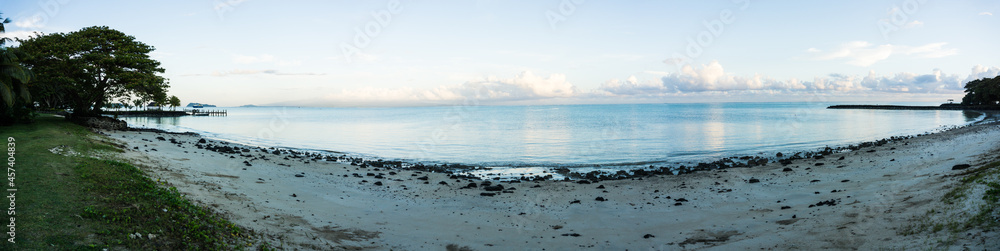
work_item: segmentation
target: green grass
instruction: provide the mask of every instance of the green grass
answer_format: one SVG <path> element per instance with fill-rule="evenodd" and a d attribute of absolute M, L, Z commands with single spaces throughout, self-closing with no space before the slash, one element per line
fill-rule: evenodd
<path fill-rule="evenodd" d="M 1000 186 L 997 182 L 1000 178 L 1000 161 L 986 164 L 982 167 L 962 173 L 963 178 L 954 188 L 943 196 L 941 200 L 945 204 L 941 210 L 930 209 L 926 216 L 903 228 L 900 234 L 905 235 L 910 235 L 928 231 L 934 233 L 945 231 L 952 235 L 973 229 L 994 230 L 1000 229 L 1000 223 L 996 220 L 1000 215 Z M 979 205 L 977 210 L 972 212 L 966 212 L 949 205 L 960 204 L 967 200 L 972 200 Z M 975 188 L 985 189 L 984 195 L 980 198 L 969 198 L 969 191 Z M 932 217 L 933 215 L 944 213 L 948 217 Z M 945 240 L 942 244 L 948 244 Z"/>
<path fill-rule="evenodd" d="M 0 249 L 7 250 L 69 249 L 96 250 L 105 249 L 212 249 L 227 250 L 255 246 L 247 231 L 229 222 L 209 209 L 193 204 L 178 193 L 175 188 L 159 185 L 144 175 L 142 171 L 128 163 L 96 158 L 88 156 L 102 156 L 121 151 L 105 138 L 82 127 L 51 116 L 37 118 L 35 123 L 0 127 L 0 134 L 3 138 L 14 137 L 16 145 L 15 184 L 18 190 L 16 196 L 16 243 L 3 242 Z M 48 150 L 59 146 L 81 153 L 75 156 L 56 155 Z M 129 238 L 131 233 L 141 233 L 141 238 Z M 152 240 L 148 238 L 149 234 L 156 235 Z M 10 202 L 4 197 L 3 205 Z"/>

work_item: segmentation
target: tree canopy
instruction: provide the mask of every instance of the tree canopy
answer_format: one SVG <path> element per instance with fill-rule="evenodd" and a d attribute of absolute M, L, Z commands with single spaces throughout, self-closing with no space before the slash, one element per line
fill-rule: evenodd
<path fill-rule="evenodd" d="M 0 124 L 10 124 L 17 120 L 31 120 L 31 109 L 32 103 L 28 85 L 33 76 L 32 72 L 26 67 L 21 64 L 20 59 L 24 54 L 16 48 L 8 48 L 3 45 L 10 39 L 3 36 L 0 40 Z M 0 17 L 0 33 L 4 33 L 5 29 L 4 25 L 11 22 L 10 19 Z"/>
<path fill-rule="evenodd" d="M 57 33 L 20 40 L 20 48 L 27 56 L 22 60 L 38 77 L 30 90 L 43 101 L 40 104 L 54 108 L 73 107 L 73 117 L 86 117 L 99 115 L 103 106 L 116 100 L 126 100 L 133 96 L 142 99 L 166 99 L 167 80 L 157 74 L 165 72 L 158 62 L 148 56 L 155 48 L 138 41 L 134 37 L 104 26 L 95 26 L 68 33 Z"/>
<path fill-rule="evenodd" d="M 966 96 L 962 100 L 962 105 L 998 105 L 1000 102 L 1000 77 L 996 77 L 994 78 L 985 78 L 971 81 L 966 84 L 965 87 Z"/>
<path fill-rule="evenodd" d="M 181 101 L 178 97 L 174 96 L 170 96 L 169 103 L 172 109 L 177 107 L 181 105 Z"/>

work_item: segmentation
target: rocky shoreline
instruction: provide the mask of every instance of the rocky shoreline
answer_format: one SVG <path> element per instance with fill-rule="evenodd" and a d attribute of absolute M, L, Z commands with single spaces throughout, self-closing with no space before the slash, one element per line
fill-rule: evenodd
<path fill-rule="evenodd" d="M 750 168 L 764 166 L 770 163 L 776 163 L 787 166 L 804 159 L 820 160 L 831 154 L 862 150 L 929 134 L 923 133 L 918 135 L 896 136 L 844 146 L 831 147 L 810 151 L 800 151 L 789 154 L 779 152 L 772 156 L 753 155 L 726 157 L 710 162 L 701 162 L 692 165 L 666 166 L 651 165 L 647 167 L 624 169 L 613 171 L 599 170 L 581 173 L 567 167 L 555 167 L 537 174 L 523 174 L 515 178 L 485 177 L 470 175 L 469 171 L 497 169 L 456 163 L 432 164 L 414 163 L 376 158 L 353 157 L 346 154 L 326 154 L 318 151 L 296 150 L 280 147 L 256 147 L 222 141 L 216 144 L 210 144 L 201 139 L 195 147 L 225 154 L 249 154 L 245 157 L 252 157 L 249 152 L 268 153 L 278 157 L 297 159 L 307 161 L 322 161 L 348 163 L 363 168 L 393 169 L 445 173 L 455 177 L 473 180 L 491 180 L 501 182 L 558 180 L 549 172 L 563 176 L 562 181 L 578 181 L 585 180 L 590 182 L 631 179 L 662 175 L 681 175 L 699 172 L 730 169 L 731 168 Z M 129 127 L 126 131 L 147 132 L 174 135 L 201 136 L 193 132 L 171 132 L 159 129 Z M 957 129 L 974 125 L 967 125 L 949 128 Z M 1000 124 L 998 121 L 980 124 Z M 259 156 L 252 159 L 262 158 L 266 160 L 266 156 Z"/>

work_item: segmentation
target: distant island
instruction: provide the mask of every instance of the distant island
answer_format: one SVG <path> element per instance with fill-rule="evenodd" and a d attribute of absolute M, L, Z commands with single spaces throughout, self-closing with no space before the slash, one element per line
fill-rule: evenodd
<path fill-rule="evenodd" d="M 197 108 L 208 107 L 218 107 L 215 105 L 199 103 L 190 103 L 185 106 L 187 107 Z"/>
<path fill-rule="evenodd" d="M 259 107 L 257 106 L 252 104 L 249 104 L 240 106 L 241 107 Z"/>

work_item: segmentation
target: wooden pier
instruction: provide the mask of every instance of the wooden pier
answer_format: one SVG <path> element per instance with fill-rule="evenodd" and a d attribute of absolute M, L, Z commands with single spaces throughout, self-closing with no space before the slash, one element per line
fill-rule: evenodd
<path fill-rule="evenodd" d="M 194 109 L 190 110 L 185 110 L 185 113 L 186 112 L 193 116 L 227 116 L 227 111 L 225 110 L 207 110 L 197 109 Z"/>

